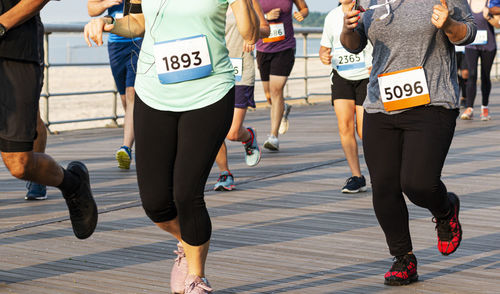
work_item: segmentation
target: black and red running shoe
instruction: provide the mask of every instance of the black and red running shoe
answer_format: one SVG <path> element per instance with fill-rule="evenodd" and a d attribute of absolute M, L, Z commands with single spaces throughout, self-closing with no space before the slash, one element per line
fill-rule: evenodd
<path fill-rule="evenodd" d="M 417 262 L 416 258 L 414 254 L 408 254 L 404 255 L 397 256 L 393 259 L 395 260 L 391 268 L 385 275 L 385 285 L 396 286 L 407 285 L 418 280 L 417 267 Z"/>
<path fill-rule="evenodd" d="M 460 203 L 459 199 L 456 194 L 452 193 L 448 193 L 448 197 L 450 201 L 451 205 L 451 212 L 449 218 L 445 219 L 440 219 L 434 218 L 433 220 L 436 224 L 437 235 L 438 237 L 438 242 L 437 246 L 439 251 L 444 255 L 448 255 L 451 254 L 457 250 L 460 244 L 462 237 L 462 231 L 461 226 L 459 222 L 459 215 Z"/>

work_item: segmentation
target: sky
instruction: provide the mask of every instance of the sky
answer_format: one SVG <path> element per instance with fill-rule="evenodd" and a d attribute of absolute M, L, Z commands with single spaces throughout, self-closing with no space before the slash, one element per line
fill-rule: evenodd
<path fill-rule="evenodd" d="M 48 23 L 82 22 L 88 21 L 89 17 L 87 13 L 87 1 L 83 0 L 64 0 L 60 1 L 50 1 L 41 12 L 43 22 Z M 310 11 L 327 12 L 337 6 L 338 0 L 305 0 L 309 7 Z"/>

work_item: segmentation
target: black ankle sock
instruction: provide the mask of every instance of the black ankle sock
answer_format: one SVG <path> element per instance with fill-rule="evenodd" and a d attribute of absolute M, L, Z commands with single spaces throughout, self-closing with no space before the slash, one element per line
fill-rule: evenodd
<path fill-rule="evenodd" d="M 77 175 L 74 174 L 70 172 L 63 168 L 63 172 L 64 174 L 62 183 L 58 186 L 56 187 L 58 188 L 62 191 L 63 195 L 65 198 L 72 195 L 76 192 L 79 187 L 80 183 L 80 180 Z"/>

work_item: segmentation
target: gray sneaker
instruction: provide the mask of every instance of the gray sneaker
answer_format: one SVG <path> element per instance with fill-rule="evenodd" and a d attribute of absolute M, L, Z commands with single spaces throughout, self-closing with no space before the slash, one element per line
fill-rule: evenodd
<path fill-rule="evenodd" d="M 261 157 L 261 152 L 257 142 L 256 133 L 252 128 L 247 128 L 247 129 L 251 134 L 251 139 L 247 142 L 241 142 L 244 144 L 245 152 L 245 160 L 247 165 L 249 166 L 253 166 L 257 165 L 260 161 Z"/>
<path fill-rule="evenodd" d="M 264 144 L 264 148 L 266 148 L 273 151 L 279 151 L 279 141 L 277 137 L 272 135 L 269 135 L 267 140 L 266 140 Z"/>

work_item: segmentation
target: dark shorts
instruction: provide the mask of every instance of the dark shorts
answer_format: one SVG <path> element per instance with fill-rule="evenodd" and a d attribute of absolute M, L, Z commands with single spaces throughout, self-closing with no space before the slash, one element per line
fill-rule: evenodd
<path fill-rule="evenodd" d="M 355 80 L 348 80 L 342 77 L 334 70 L 332 72 L 331 84 L 332 95 L 331 93 L 332 101 L 332 106 L 335 99 L 349 99 L 355 101 L 355 105 L 362 106 L 365 100 L 367 93 L 367 87 L 369 79 Z"/>
<path fill-rule="evenodd" d="M 141 40 L 132 42 L 112 42 L 108 43 L 108 51 L 111 69 L 118 91 L 123 96 L 127 87 L 134 87 L 137 67 L 137 62 L 142 42 L 142 38 Z"/>
<path fill-rule="evenodd" d="M 37 114 L 39 106 L 40 90 L 40 78 L 42 74 L 39 63 L 27 62 L 4 59 L 0 58 L 0 151 L 5 152 L 27 152 L 33 150 L 33 143 L 36 137 Z"/>
<path fill-rule="evenodd" d="M 283 51 L 272 53 L 266 53 L 258 51 L 256 56 L 258 67 L 262 81 L 269 81 L 269 76 L 271 75 L 288 77 L 293 69 L 295 58 L 295 49 L 291 48 Z"/>
<path fill-rule="evenodd" d="M 239 85 L 235 86 L 235 108 L 245 108 L 250 107 L 254 108 L 256 107 L 254 99 L 254 86 L 243 86 L 245 85 L 237 86 Z"/>

